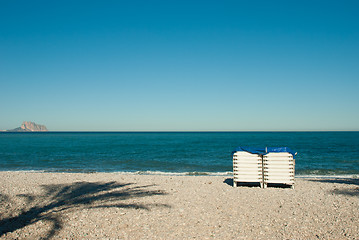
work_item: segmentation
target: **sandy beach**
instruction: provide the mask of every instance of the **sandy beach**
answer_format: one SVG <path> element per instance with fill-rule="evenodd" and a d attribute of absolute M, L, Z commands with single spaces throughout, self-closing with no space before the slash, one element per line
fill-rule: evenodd
<path fill-rule="evenodd" d="M 1 185 L 0 190 L 0 239 L 7 239 L 359 239 L 359 180 L 355 178 L 296 178 L 295 189 L 274 187 L 265 189 L 257 187 L 242 186 L 237 188 L 232 187 L 232 176 L 185 176 L 139 175 L 112 173 L 48 173 L 26 172 L 0 172 Z"/>

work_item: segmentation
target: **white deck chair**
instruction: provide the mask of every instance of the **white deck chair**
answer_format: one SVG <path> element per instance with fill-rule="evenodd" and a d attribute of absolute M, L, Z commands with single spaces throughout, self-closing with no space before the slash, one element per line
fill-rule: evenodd
<path fill-rule="evenodd" d="M 262 160 L 262 159 L 260 155 L 247 152 L 243 151 L 238 151 L 233 154 L 233 186 L 236 187 L 238 186 L 238 183 L 260 183 L 260 186 L 263 187 Z"/>
<path fill-rule="evenodd" d="M 270 183 L 284 184 L 291 185 L 292 188 L 294 188 L 294 182 L 295 164 L 295 160 L 293 157 L 293 155 L 287 152 L 280 152 L 276 153 L 269 153 L 263 156 L 263 163 L 264 187 L 267 187 L 267 184 Z"/>

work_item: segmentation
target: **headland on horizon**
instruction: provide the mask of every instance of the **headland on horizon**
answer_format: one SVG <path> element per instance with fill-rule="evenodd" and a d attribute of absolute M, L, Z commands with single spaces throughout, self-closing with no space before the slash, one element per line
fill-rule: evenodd
<path fill-rule="evenodd" d="M 48 130 L 46 126 L 44 125 L 37 124 L 33 122 L 29 121 L 24 121 L 20 127 L 14 129 L 8 130 L 2 130 L 2 132 L 47 132 Z"/>

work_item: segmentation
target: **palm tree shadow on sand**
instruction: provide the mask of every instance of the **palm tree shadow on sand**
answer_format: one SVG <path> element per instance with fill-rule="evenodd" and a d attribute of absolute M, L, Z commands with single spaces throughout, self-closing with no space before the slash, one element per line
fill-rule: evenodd
<path fill-rule="evenodd" d="M 352 188 L 346 189 L 340 189 L 336 188 L 332 190 L 331 189 L 331 193 L 343 195 L 352 196 L 359 196 L 359 178 L 333 178 L 329 179 L 315 179 L 309 180 L 315 182 L 329 183 L 344 184 L 349 186 Z"/>
<path fill-rule="evenodd" d="M 62 214 L 66 212 L 82 209 L 99 208 L 129 208 L 150 210 L 153 205 L 135 204 L 129 204 L 121 203 L 121 200 L 125 200 L 133 198 L 138 198 L 156 195 L 165 195 L 166 193 L 160 190 L 148 190 L 153 185 L 141 186 L 134 186 L 130 183 L 123 184 L 115 182 L 78 182 L 71 184 L 51 184 L 41 186 L 44 193 L 37 195 L 25 194 L 17 195 L 18 198 L 24 198 L 26 203 L 19 213 L 14 216 L 8 216 L 6 217 L 1 214 L 0 225 L 0 238 L 7 233 L 12 232 L 38 222 L 41 221 L 50 223 L 51 229 L 44 233 L 42 239 L 49 239 L 56 235 L 63 227 L 63 223 L 61 219 Z M 11 199 L 5 195 L 0 195 L 0 202 L 11 202 Z M 171 207 L 164 204 L 156 204 L 155 207 Z"/>

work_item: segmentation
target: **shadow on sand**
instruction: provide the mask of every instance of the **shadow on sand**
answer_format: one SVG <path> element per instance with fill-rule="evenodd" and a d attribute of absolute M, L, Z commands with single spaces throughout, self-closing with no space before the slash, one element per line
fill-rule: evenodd
<path fill-rule="evenodd" d="M 120 201 L 133 198 L 138 198 L 155 195 L 162 195 L 167 194 L 160 190 L 150 190 L 146 188 L 153 186 L 131 186 L 131 183 L 123 184 L 115 182 L 78 182 L 71 184 L 53 184 L 41 186 L 44 193 L 37 195 L 25 194 L 17 195 L 18 198 L 23 198 L 25 201 L 24 207 L 13 216 L 11 212 L 8 217 L 1 214 L 0 227 L 0 238 L 5 234 L 22 228 L 40 221 L 49 222 L 52 227 L 44 233 L 42 239 L 49 239 L 56 235 L 63 227 L 63 223 L 61 220 L 61 216 L 64 212 L 73 211 L 81 209 L 100 208 L 125 208 L 144 209 L 149 210 L 151 206 L 140 204 L 125 204 Z M 2 194 L 0 197 L 0 203 L 11 202 L 11 199 L 7 196 Z M 155 206 L 169 207 L 168 205 L 162 204 L 156 204 Z"/>
<path fill-rule="evenodd" d="M 244 183 L 238 183 L 239 188 L 240 186 L 249 187 L 260 187 L 260 183 L 242 182 Z M 224 183 L 230 186 L 234 187 L 234 183 L 233 178 L 228 178 L 224 180 Z"/>
<path fill-rule="evenodd" d="M 333 190 L 331 190 L 332 193 L 337 194 L 352 196 L 359 196 L 359 179 L 357 178 L 334 178 L 332 179 L 311 179 L 310 181 L 316 182 L 329 183 L 343 184 L 350 185 L 351 187 L 351 189 L 340 189 L 336 188 Z"/>
<path fill-rule="evenodd" d="M 258 182 L 241 182 L 236 184 L 238 184 L 238 187 L 261 187 L 260 183 Z M 282 184 L 268 183 L 267 187 L 271 188 L 291 188 L 291 186 L 286 184 Z M 234 185 L 234 183 L 233 178 L 228 178 L 224 180 L 224 183 L 228 185 L 233 187 Z"/>

